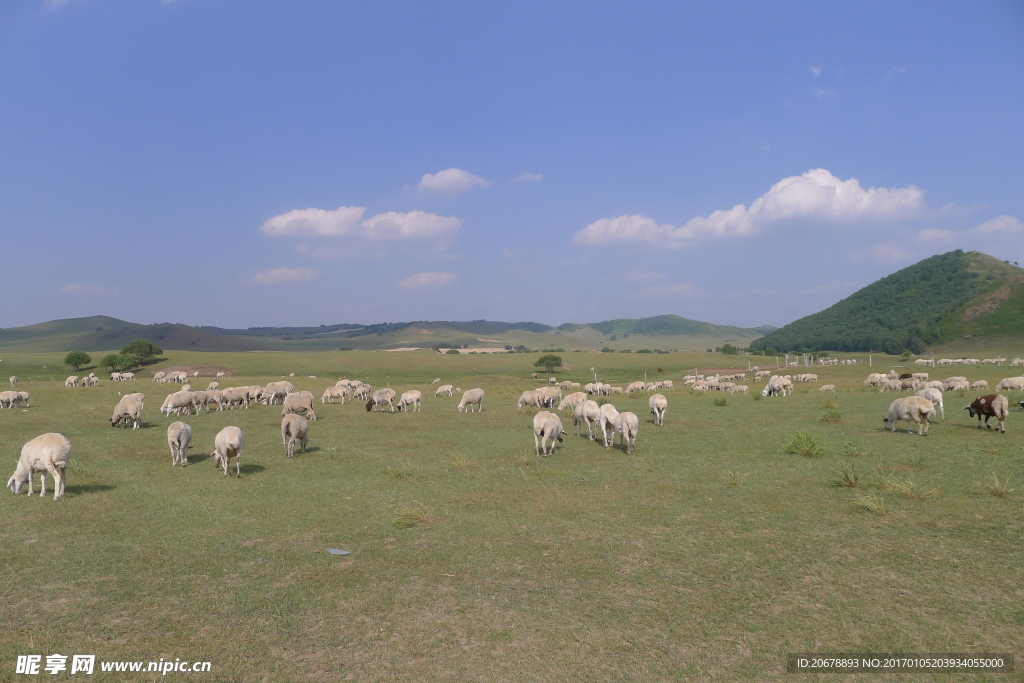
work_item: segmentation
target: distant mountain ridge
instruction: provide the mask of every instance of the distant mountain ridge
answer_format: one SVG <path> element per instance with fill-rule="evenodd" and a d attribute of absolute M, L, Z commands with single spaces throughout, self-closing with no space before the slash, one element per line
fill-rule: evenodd
<path fill-rule="evenodd" d="M 352 323 L 301 327 L 258 327 L 238 329 L 165 323 L 143 325 L 105 316 L 57 320 L 19 328 L 0 329 L 0 344 L 26 346 L 29 350 L 50 351 L 65 350 L 102 351 L 119 349 L 135 339 L 146 339 L 166 350 L 243 351 L 271 349 L 324 350 L 341 347 L 366 348 L 392 348 L 405 345 L 426 346 L 442 343 L 476 346 L 529 343 L 535 345 L 592 347 L 614 337 L 650 338 L 649 345 L 657 347 L 656 338 L 673 339 L 678 344 L 681 340 L 692 346 L 705 346 L 723 341 L 740 341 L 744 344 L 760 336 L 757 330 L 690 320 L 675 314 L 635 319 L 619 319 L 583 324 L 567 323 L 558 327 L 534 322 L 511 323 L 483 320 L 461 321 L 417 321 L 361 325 Z"/>
<path fill-rule="evenodd" d="M 817 350 L 853 351 L 881 351 L 898 354 L 906 350 L 920 354 L 929 346 L 970 338 L 1004 338 L 1024 336 L 1024 270 L 979 252 L 958 250 L 927 258 L 881 279 L 822 311 L 800 319 L 767 334 L 751 343 L 752 348 L 789 352 Z"/>

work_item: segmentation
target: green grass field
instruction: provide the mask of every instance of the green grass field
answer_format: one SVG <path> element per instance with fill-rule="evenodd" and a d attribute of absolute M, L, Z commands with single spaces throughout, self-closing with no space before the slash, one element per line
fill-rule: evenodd
<path fill-rule="evenodd" d="M 775 680 L 785 676 L 786 652 L 1014 653 L 1017 675 L 943 674 L 941 681 L 1020 680 L 1024 639 L 1024 497 L 1024 420 L 1014 391 L 1006 436 L 976 427 L 963 410 L 974 395 L 946 394 L 946 421 L 933 424 L 928 438 L 883 432 L 881 417 L 895 395 L 861 388 L 868 366 L 818 368 L 819 384 L 798 384 L 791 398 L 698 395 L 681 386 L 683 373 L 766 359 L 713 355 L 561 354 L 570 367 L 556 376 L 587 383 L 592 365 L 602 380 L 619 386 L 647 375 L 675 380 L 664 428 L 652 425 L 645 394 L 611 400 L 642 418 L 634 454 L 576 437 L 570 418 L 562 416 L 570 435 L 551 458 L 534 457 L 530 410 L 514 409 L 520 391 L 541 385 L 530 378 L 536 354 L 447 356 L 427 352 L 171 353 L 161 367 L 229 367 L 223 386 L 265 383 L 295 372 L 295 386 L 319 394 L 341 376 L 425 393 L 421 414 L 367 413 L 362 404 L 317 405 L 310 450 L 287 461 L 280 439 L 280 407 L 265 406 L 186 417 L 195 432 L 189 468 L 172 468 L 160 403 L 177 385 L 103 383 L 96 389 L 64 389 L 59 354 L 5 354 L 0 372 L 18 375 L 33 401 L 27 410 L 0 411 L 0 449 L 10 477 L 24 442 L 46 431 L 60 431 L 72 441 L 75 454 L 64 499 L 1 495 L 0 680 L 23 680 L 12 672 L 19 654 L 95 654 L 99 660 L 210 660 L 212 673 L 185 675 L 190 681 L 421 680 Z M 240 479 L 222 476 L 210 459 L 215 433 L 225 425 L 240 425 L 247 439 Z M 113 429 L 106 422 L 121 390 L 147 393 L 143 430 Z M 434 377 L 460 387 L 486 390 L 483 413 L 458 414 L 456 398 L 432 398 Z M 931 370 L 934 379 L 957 374 L 994 383 L 1020 368 L 980 366 Z M 816 437 L 819 458 L 784 452 L 797 431 Z M 158 680 L 159 674 L 102 674 L 92 680 Z M 839 386 L 829 422 L 819 385 Z M 875 354 L 873 372 L 900 362 Z M 348 557 L 329 556 L 325 548 L 349 549 Z M 899 680 L 931 680 L 922 673 Z"/>

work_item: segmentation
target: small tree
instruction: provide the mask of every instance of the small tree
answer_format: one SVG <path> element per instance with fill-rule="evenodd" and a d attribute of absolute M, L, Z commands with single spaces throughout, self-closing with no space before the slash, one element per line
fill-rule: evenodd
<path fill-rule="evenodd" d="M 162 348 L 145 339 L 138 339 L 126 345 L 122 350 L 121 353 L 127 356 L 129 355 L 137 357 L 141 363 L 151 358 L 163 353 Z"/>
<path fill-rule="evenodd" d="M 74 351 L 67 354 L 64 359 L 64 364 L 71 367 L 76 372 L 82 367 L 88 365 L 92 360 L 90 355 L 82 351 Z"/>
<path fill-rule="evenodd" d="M 114 372 L 120 367 L 121 357 L 119 354 L 107 354 L 100 362 L 100 366 L 107 367 L 110 372 Z"/>
<path fill-rule="evenodd" d="M 548 354 L 540 357 L 534 364 L 535 367 L 544 367 L 547 373 L 552 373 L 556 367 L 562 367 L 562 360 L 560 356 L 552 354 Z"/>

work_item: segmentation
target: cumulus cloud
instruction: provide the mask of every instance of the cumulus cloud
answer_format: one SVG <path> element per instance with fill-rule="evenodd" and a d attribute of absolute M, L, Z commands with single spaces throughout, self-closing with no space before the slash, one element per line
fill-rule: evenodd
<path fill-rule="evenodd" d="M 542 181 L 544 176 L 540 174 L 534 174 L 529 172 L 525 172 L 513 179 L 513 182 L 519 183 L 526 182 L 538 182 Z"/>
<path fill-rule="evenodd" d="M 1024 223 L 1012 216 L 1006 215 L 1002 215 L 985 222 L 974 228 L 969 232 L 975 235 L 984 236 L 988 236 L 1009 235 L 1024 232 Z"/>
<path fill-rule="evenodd" d="M 433 174 L 424 174 L 419 183 L 414 186 L 407 186 L 403 189 L 409 194 L 438 194 L 449 198 L 457 196 L 475 187 L 486 188 L 493 184 L 486 179 L 472 174 L 459 168 L 450 168 Z"/>
<path fill-rule="evenodd" d="M 250 284 L 265 285 L 281 284 L 292 282 L 307 281 L 314 278 L 318 275 L 318 271 L 303 267 L 292 268 L 288 267 L 279 267 L 261 270 L 249 276 L 247 280 Z"/>
<path fill-rule="evenodd" d="M 424 272 L 413 274 L 396 283 L 397 287 L 405 289 L 422 290 L 437 289 L 442 288 L 457 282 L 458 279 L 456 274 L 451 272 Z"/>
<path fill-rule="evenodd" d="M 120 287 L 116 286 L 112 287 L 104 287 L 96 285 L 84 283 L 70 283 L 60 288 L 59 292 L 63 294 L 99 296 L 110 296 L 119 295 L 121 291 Z"/>
<path fill-rule="evenodd" d="M 275 237 L 290 236 L 315 237 L 355 237 L 370 240 L 437 239 L 452 236 L 460 229 L 462 222 L 457 217 L 441 216 L 423 211 L 399 212 L 386 212 L 364 219 L 365 207 L 343 207 L 333 210 L 311 208 L 291 211 L 271 218 L 264 222 L 259 231 Z"/>
<path fill-rule="evenodd" d="M 922 212 L 924 191 L 914 186 L 903 188 L 863 188 L 856 179 L 841 180 L 824 169 L 814 169 L 801 175 L 786 178 L 772 186 L 766 193 L 752 202 L 749 207 L 742 205 L 714 212 L 706 217 L 696 217 L 679 227 L 658 223 L 652 218 L 639 214 L 599 220 L 587 226 L 573 237 L 572 242 L 580 246 L 610 246 L 631 244 L 662 248 L 684 248 L 709 239 L 752 235 L 768 224 L 797 219 L 813 219 L 838 223 L 854 220 L 884 221 L 910 217 Z"/>

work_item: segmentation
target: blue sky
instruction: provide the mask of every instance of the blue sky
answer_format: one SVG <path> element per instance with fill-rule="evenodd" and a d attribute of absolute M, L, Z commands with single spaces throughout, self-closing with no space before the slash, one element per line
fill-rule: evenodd
<path fill-rule="evenodd" d="M 382 2 L 231 0 L 9 0 L 0 4 L 0 235 L 6 279 L 0 326 L 24 325 L 56 318 L 104 314 L 144 323 L 165 321 L 240 327 L 434 319 L 577 322 L 672 313 L 720 324 L 781 325 L 826 307 L 868 283 L 925 257 L 961 247 L 1024 263 L 1024 4 L 1015 0 L 980 2 Z"/>

